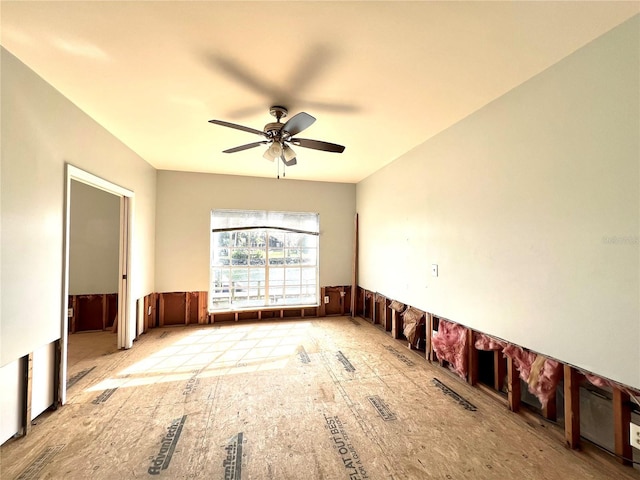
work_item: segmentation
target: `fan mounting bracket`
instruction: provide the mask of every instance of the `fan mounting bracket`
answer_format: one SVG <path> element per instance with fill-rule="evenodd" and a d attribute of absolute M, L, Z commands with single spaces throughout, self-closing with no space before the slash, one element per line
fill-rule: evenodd
<path fill-rule="evenodd" d="M 287 116 L 288 112 L 287 108 L 280 106 L 274 106 L 270 107 L 270 114 L 276 118 L 278 122 L 279 122 L 281 118 L 283 118 Z"/>

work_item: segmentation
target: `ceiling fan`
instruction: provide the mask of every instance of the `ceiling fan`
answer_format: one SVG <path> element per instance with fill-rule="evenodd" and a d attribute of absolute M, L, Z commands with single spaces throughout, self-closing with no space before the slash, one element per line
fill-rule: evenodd
<path fill-rule="evenodd" d="M 220 120 L 209 120 L 210 123 L 261 135 L 265 140 L 255 142 L 224 150 L 223 153 L 233 153 L 268 144 L 269 146 L 262 156 L 272 162 L 279 157 L 286 166 L 292 166 L 297 164 L 296 154 L 288 143 L 296 146 L 329 152 L 342 153 L 346 147 L 323 141 L 293 137 L 313 124 L 316 119 L 305 112 L 301 112 L 293 116 L 285 123 L 280 123 L 281 119 L 287 116 L 288 110 L 281 106 L 271 106 L 270 114 L 276 118 L 276 122 L 272 122 L 265 125 L 263 131 L 252 128 Z"/>

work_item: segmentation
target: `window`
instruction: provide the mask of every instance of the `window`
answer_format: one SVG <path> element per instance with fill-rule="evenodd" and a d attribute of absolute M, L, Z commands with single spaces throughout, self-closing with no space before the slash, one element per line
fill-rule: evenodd
<path fill-rule="evenodd" d="M 211 214 L 211 245 L 209 311 L 245 308 L 259 308 L 272 306 L 317 305 L 319 296 L 318 273 L 319 215 L 315 213 L 277 212 L 237 210 L 213 210 Z"/>

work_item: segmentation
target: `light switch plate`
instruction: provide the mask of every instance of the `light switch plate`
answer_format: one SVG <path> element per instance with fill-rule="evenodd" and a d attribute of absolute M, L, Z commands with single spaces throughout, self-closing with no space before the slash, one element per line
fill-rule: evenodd
<path fill-rule="evenodd" d="M 438 277 L 438 265 L 436 264 L 432 264 L 431 267 L 431 275 L 434 277 Z"/>

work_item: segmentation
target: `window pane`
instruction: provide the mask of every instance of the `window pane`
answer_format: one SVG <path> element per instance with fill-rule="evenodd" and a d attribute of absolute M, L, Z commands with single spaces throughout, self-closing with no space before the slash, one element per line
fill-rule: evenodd
<path fill-rule="evenodd" d="M 314 232 L 319 232 L 318 214 L 283 212 L 212 210 L 211 228 L 240 228 L 234 231 L 211 232 L 211 262 L 210 309 L 230 309 L 276 305 L 317 304 L 318 235 L 285 231 L 280 228 L 292 228 Z M 267 228 L 252 228 L 266 225 Z"/>
<path fill-rule="evenodd" d="M 303 265 L 316 265 L 317 255 L 317 250 L 314 248 L 308 248 L 306 247 L 301 249 L 301 258 L 300 263 Z"/>
<path fill-rule="evenodd" d="M 307 284 L 311 283 L 315 284 L 316 282 L 316 269 L 314 268 L 301 268 L 301 277 L 302 281 L 301 283 Z"/>
<path fill-rule="evenodd" d="M 285 269 L 285 283 L 288 285 L 296 284 L 300 284 L 300 268 L 294 267 L 290 267 Z"/>

